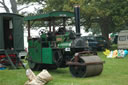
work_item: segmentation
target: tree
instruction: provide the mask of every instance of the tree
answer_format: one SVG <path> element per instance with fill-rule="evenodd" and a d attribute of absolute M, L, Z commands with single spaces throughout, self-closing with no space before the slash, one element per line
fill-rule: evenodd
<path fill-rule="evenodd" d="M 46 4 L 46 8 L 43 10 L 49 11 L 54 10 L 59 11 L 57 10 L 62 10 L 73 11 L 73 7 L 75 4 L 79 4 L 80 6 L 81 23 L 82 26 L 85 26 L 86 30 L 90 29 L 95 30 L 94 28 L 98 28 L 98 26 L 100 30 L 97 31 L 101 31 L 102 35 L 106 40 L 108 42 L 108 46 L 109 44 L 108 34 L 112 32 L 116 32 L 127 27 L 128 23 L 128 8 L 127 3 L 128 5 L 128 0 L 63 0 L 65 1 L 57 0 L 47 0 Z M 55 1 L 56 3 L 56 4 L 54 3 Z M 58 5 L 59 3 L 59 7 Z"/>
<path fill-rule="evenodd" d="M 11 13 L 11 12 L 16 14 L 20 12 L 18 11 L 24 10 L 22 9 L 28 8 L 28 7 L 33 5 L 35 3 L 41 4 L 42 6 L 45 4 L 43 4 L 45 0 L 7 0 L 9 1 L 11 6 L 11 11 L 10 9 L 8 5 L 8 4 L 5 3 L 5 0 L 0 0 L 0 8 L 3 8 L 7 13 Z M 19 5 L 22 5 L 22 8 L 18 8 Z M 26 5 L 24 7 L 24 4 L 28 4 Z M 32 4 L 29 3 L 34 3 Z"/>
<path fill-rule="evenodd" d="M 1 6 L 0 7 L 6 9 L 4 10 L 8 13 L 10 13 L 10 11 L 6 4 L 5 5 L 5 0 L 1 0 L 3 1 L 0 1 Z"/>
<path fill-rule="evenodd" d="M 128 9 L 127 4 L 128 4 L 128 0 L 127 1 L 125 0 L 126 1 L 122 0 L 109 0 L 111 1 L 106 0 L 102 0 L 96 1 L 94 0 L 94 2 L 90 2 L 90 6 L 95 7 L 96 14 L 97 16 L 93 18 L 96 19 L 97 19 L 97 23 L 101 26 L 100 27 L 102 34 L 108 42 L 109 45 L 108 34 L 112 32 L 116 32 L 122 29 L 124 29 L 124 26 L 127 26 L 128 21 L 128 17 L 125 16 L 128 16 L 128 12 L 125 10 Z M 97 18 L 98 16 L 98 19 Z"/>
<path fill-rule="evenodd" d="M 5 2 L 5 0 L 1 0 L 0 2 L 1 6 L 0 7 L 3 8 L 4 8 L 7 13 L 11 13 L 11 11 L 14 13 L 18 13 L 17 7 L 17 3 L 16 0 L 10 0 L 11 10 L 10 10 L 8 6 Z"/>

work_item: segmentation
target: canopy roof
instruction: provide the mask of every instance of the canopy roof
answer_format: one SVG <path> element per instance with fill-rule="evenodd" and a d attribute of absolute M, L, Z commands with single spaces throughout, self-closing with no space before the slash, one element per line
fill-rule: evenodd
<path fill-rule="evenodd" d="M 0 16 L 13 16 L 24 17 L 24 16 L 18 14 L 10 13 L 0 13 Z"/>
<path fill-rule="evenodd" d="M 51 13 L 37 15 L 33 16 L 29 16 L 24 18 L 25 21 L 29 21 L 30 20 L 31 21 L 40 20 L 44 19 L 42 20 L 50 20 L 54 18 L 60 18 L 65 17 L 66 18 L 70 17 L 74 17 L 74 13 L 73 12 L 63 11 L 56 11 L 52 12 L 49 12 Z"/>

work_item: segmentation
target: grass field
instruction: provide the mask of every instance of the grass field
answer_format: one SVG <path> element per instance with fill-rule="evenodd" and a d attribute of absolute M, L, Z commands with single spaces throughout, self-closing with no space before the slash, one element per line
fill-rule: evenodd
<path fill-rule="evenodd" d="M 98 52 L 98 54 L 102 59 L 103 60 L 105 61 L 104 68 L 102 74 L 98 76 L 85 78 L 76 78 L 72 77 L 70 73 L 68 68 L 64 68 L 51 71 L 49 71 L 52 76 L 53 76 L 53 80 L 46 85 L 128 85 L 128 56 L 122 59 L 108 59 L 104 56 L 102 52 Z M 0 85 L 24 85 L 24 84 L 27 80 L 25 73 L 25 70 L 23 69 L 20 69 L 16 70 L 1 70 L 0 73 Z M 40 72 L 35 72 L 36 74 Z"/>

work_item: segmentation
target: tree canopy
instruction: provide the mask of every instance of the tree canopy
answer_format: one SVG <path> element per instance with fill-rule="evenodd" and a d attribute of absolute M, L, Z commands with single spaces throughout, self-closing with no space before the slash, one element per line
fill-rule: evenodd
<path fill-rule="evenodd" d="M 107 41 L 108 41 L 108 34 L 112 32 L 116 32 L 121 30 L 123 29 L 127 29 L 128 25 L 128 0 L 47 0 L 46 2 L 46 6 L 43 10 L 47 12 L 53 10 L 62 10 L 73 11 L 74 4 L 75 6 L 76 4 L 80 5 L 81 24 L 83 26 L 87 29 L 85 30 L 91 29 L 95 32 L 98 31 L 100 31 L 96 33 L 98 33 L 101 32 L 103 36 L 104 36 Z"/>

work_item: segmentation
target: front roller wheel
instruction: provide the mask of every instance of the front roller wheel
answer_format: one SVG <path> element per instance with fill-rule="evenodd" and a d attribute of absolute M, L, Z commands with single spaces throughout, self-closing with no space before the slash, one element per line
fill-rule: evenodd
<path fill-rule="evenodd" d="M 69 66 L 71 74 L 76 77 L 86 77 L 95 76 L 101 74 L 101 73 L 103 69 L 103 64 L 104 62 L 100 59 L 101 58 L 95 55 L 91 56 L 81 56 L 78 61 L 78 62 L 75 63 L 74 58 L 70 61 L 75 64 L 69 65 Z"/>
<path fill-rule="evenodd" d="M 71 76 L 78 77 L 85 77 L 86 71 L 86 66 L 73 65 L 70 65 L 69 67 L 70 73 L 73 75 Z M 80 58 L 78 62 L 80 63 L 84 63 L 85 62 L 81 59 Z M 70 61 L 74 62 L 74 58 Z"/>

